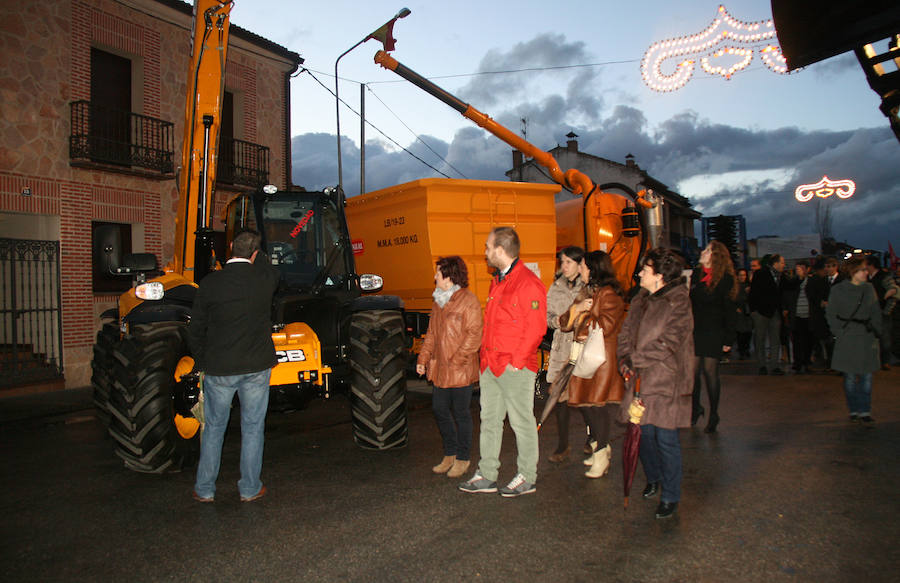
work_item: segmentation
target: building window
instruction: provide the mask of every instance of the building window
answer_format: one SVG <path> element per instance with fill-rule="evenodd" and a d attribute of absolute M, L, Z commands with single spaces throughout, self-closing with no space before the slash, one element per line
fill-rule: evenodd
<path fill-rule="evenodd" d="M 93 161 L 129 166 L 131 135 L 129 120 L 132 104 L 131 86 L 132 82 L 132 60 L 95 48 L 91 48 L 91 112 L 90 137 L 96 146 Z"/>
<path fill-rule="evenodd" d="M 132 252 L 132 229 L 130 224 L 125 224 L 94 221 L 92 225 L 92 284 L 94 293 L 124 292 L 131 287 L 131 278 L 127 276 L 114 275 L 116 269 L 122 266 L 124 257 Z"/>

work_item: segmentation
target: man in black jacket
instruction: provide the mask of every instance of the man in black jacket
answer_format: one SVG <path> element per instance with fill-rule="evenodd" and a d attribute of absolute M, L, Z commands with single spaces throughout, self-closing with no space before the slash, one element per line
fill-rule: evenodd
<path fill-rule="evenodd" d="M 770 367 L 772 374 L 785 374 L 779 367 L 781 346 L 780 337 L 782 314 L 781 304 L 782 288 L 782 273 L 785 263 L 783 257 L 774 253 L 770 258 L 768 265 L 763 266 L 754 276 L 751 282 L 749 297 L 749 305 L 754 326 L 754 340 L 756 355 L 760 366 L 759 374 L 768 374 Z M 768 352 L 766 344 L 768 339 Z"/>
<path fill-rule="evenodd" d="M 188 327 L 188 341 L 195 360 L 195 368 L 203 371 L 203 384 L 205 425 L 201 441 L 201 450 L 193 496 L 199 502 L 213 502 L 224 436 L 229 420 L 232 400 L 236 392 L 240 400 L 242 441 L 240 462 L 241 476 L 238 485 L 241 501 L 248 502 L 262 498 L 268 491 L 260 479 L 263 450 L 263 435 L 269 396 L 269 381 L 271 369 L 277 362 L 271 334 L 271 309 L 272 297 L 278 285 L 279 273 L 269 266 L 264 255 L 259 258 L 260 238 L 257 232 L 245 231 L 237 235 L 232 243 L 232 257 L 221 270 L 210 273 L 200 283 L 194 303 L 192 319 Z"/>

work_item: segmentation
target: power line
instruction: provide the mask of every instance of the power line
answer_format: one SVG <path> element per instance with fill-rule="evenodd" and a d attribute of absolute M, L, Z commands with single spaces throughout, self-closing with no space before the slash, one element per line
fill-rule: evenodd
<path fill-rule="evenodd" d="M 364 120 L 366 124 L 381 134 L 385 138 L 402 150 L 439 174 L 447 178 L 451 177 L 433 166 L 400 144 L 395 140 L 386 134 L 376 126 L 367 120 Z M 331 89 L 321 82 L 309 69 L 303 68 L 298 73 L 307 72 L 316 82 L 355 114 L 359 117 L 361 117 L 359 113 L 343 100 L 338 98 Z"/>
<path fill-rule="evenodd" d="M 365 85 L 366 89 L 412 134 L 416 140 L 420 142 L 432 152 L 436 156 L 465 179 L 469 178 L 465 174 L 454 166 L 447 160 L 437 152 L 404 122 L 368 85 Z"/>

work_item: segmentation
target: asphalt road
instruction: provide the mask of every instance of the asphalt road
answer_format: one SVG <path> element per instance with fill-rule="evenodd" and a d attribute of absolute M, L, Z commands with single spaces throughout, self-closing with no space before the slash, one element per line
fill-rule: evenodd
<path fill-rule="evenodd" d="M 585 479 L 580 454 L 559 466 L 545 461 L 555 446 L 555 424 L 549 421 L 542 432 L 537 493 L 516 499 L 458 493 L 455 481 L 429 472 L 442 455 L 427 388 L 415 381 L 410 394 L 410 446 L 400 450 L 371 454 L 352 443 L 347 401 L 314 402 L 306 411 L 268 416 L 263 479 L 271 493 L 260 501 L 242 505 L 237 494 L 239 434 L 235 425 L 227 435 L 216 503 L 199 505 L 190 498 L 193 471 L 156 476 L 128 472 L 112 453 L 112 443 L 88 408 L 87 391 L 0 399 L 0 448 L 4 469 L 0 482 L 0 572 L 5 581 L 644 581 L 896 581 L 900 562 L 897 485 L 900 480 L 900 370 L 875 373 L 873 414 L 878 422 L 869 429 L 847 421 L 840 377 L 829 375 L 757 377 L 751 362 L 725 366 L 720 432 L 710 437 L 699 428 L 681 431 L 684 460 L 683 499 L 675 519 L 655 520 L 655 503 L 635 496 L 627 512 L 622 505 L 621 436 L 613 441 L 613 466 L 606 478 Z M 516 473 L 514 439 L 507 428 L 502 457 L 501 482 Z M 572 443 L 583 443 L 581 416 L 572 415 Z M 639 468 L 634 493 L 643 489 L 644 478 Z"/>

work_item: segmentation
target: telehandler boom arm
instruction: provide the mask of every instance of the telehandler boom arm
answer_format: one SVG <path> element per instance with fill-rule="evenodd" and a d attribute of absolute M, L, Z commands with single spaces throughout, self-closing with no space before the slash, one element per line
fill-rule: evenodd
<path fill-rule="evenodd" d="M 215 185 L 227 51 L 228 47 L 230 15 L 234 0 L 195 0 L 192 39 L 192 49 L 187 81 L 184 134 L 175 235 L 173 258 L 165 270 L 182 276 L 197 283 L 211 269 L 212 247 L 212 233 L 209 224 Z"/>
<path fill-rule="evenodd" d="M 574 194 L 588 197 L 596 188 L 595 183 L 584 173 L 576 169 L 562 171 L 556 159 L 550 154 L 538 148 L 494 120 L 484 113 L 471 106 L 399 62 L 381 49 L 375 56 L 375 62 L 386 69 L 391 70 L 443 102 L 514 148 L 533 158 L 540 164 L 547 169 L 553 180 L 571 190 Z M 653 205 L 644 198 L 638 195 L 635 202 L 648 208 Z"/>

